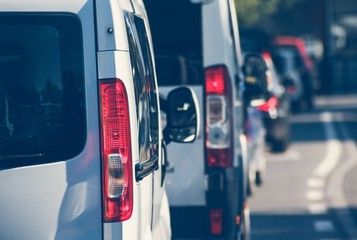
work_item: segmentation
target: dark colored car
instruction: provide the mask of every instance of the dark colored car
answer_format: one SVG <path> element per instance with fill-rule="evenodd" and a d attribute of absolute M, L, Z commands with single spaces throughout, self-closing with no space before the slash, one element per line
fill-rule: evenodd
<path fill-rule="evenodd" d="M 266 101 L 262 104 L 257 107 L 263 112 L 263 116 L 266 129 L 266 139 L 271 148 L 272 152 L 281 152 L 286 150 L 289 144 L 290 140 L 290 126 L 289 122 L 290 110 L 290 102 L 288 97 L 287 92 L 282 83 L 280 77 L 277 72 L 270 54 L 266 52 L 262 54 L 267 66 L 266 76 L 267 82 Z"/>
<path fill-rule="evenodd" d="M 292 107 L 294 111 L 309 110 L 314 109 L 314 87 L 316 80 L 316 74 L 314 74 L 314 65 L 309 56 L 306 49 L 304 42 L 301 38 L 295 37 L 278 36 L 274 39 L 273 44 L 273 58 L 277 65 L 277 69 L 282 76 L 288 81 L 290 79 L 286 79 L 289 69 L 293 68 L 295 72 L 297 72 L 301 82 L 302 90 L 301 98 L 297 98 L 292 101 Z M 287 66 L 288 60 L 286 59 L 286 55 L 287 51 L 291 53 L 293 57 L 292 61 L 292 66 Z"/>
<path fill-rule="evenodd" d="M 240 35 L 241 45 L 244 52 L 254 52 L 262 55 L 266 63 L 267 67 L 266 77 L 267 81 L 267 87 L 264 98 L 265 102 L 262 104 L 258 102 L 259 106 L 256 106 L 262 111 L 266 130 L 266 138 L 268 145 L 270 145 L 273 152 L 285 151 L 288 146 L 290 139 L 289 121 L 290 109 L 290 103 L 291 95 L 288 91 L 295 91 L 297 86 L 302 86 L 291 81 L 285 81 L 285 78 L 281 78 L 276 70 L 270 53 L 273 48 L 273 38 L 262 29 L 244 29 L 240 28 Z"/>

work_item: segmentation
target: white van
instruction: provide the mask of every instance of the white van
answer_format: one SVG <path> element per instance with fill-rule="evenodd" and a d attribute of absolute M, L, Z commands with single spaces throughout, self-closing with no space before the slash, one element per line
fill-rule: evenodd
<path fill-rule="evenodd" d="M 189 85 L 196 93 L 200 107 L 201 121 L 198 137 L 194 143 L 185 145 L 175 144 L 168 145 L 168 153 L 167 188 L 170 207 L 173 238 L 193 238 L 226 239 L 249 238 L 249 210 L 247 202 L 247 192 L 248 170 L 243 123 L 244 106 L 243 101 L 244 84 L 242 71 L 243 61 L 241 54 L 234 0 L 144 0 L 146 7 L 152 31 L 160 93 L 169 92 L 172 88 L 182 85 Z"/>
<path fill-rule="evenodd" d="M 171 235 L 169 209 L 164 185 L 165 161 L 162 152 L 163 135 L 160 123 L 159 99 L 150 31 L 144 6 L 140 0 L 0 0 L 0 199 L 0 239 L 66 239 L 125 239 L 129 240 L 142 239 L 167 240 Z M 192 94 L 188 88 L 180 88 L 171 92 L 167 99 L 160 100 L 168 106 L 168 119 L 176 119 L 168 123 L 165 131 L 170 133 L 165 141 L 189 142 L 195 138 L 196 112 Z"/>

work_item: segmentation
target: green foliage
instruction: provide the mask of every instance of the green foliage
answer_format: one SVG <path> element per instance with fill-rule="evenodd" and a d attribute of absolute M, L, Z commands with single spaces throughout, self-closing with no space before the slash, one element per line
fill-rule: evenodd
<path fill-rule="evenodd" d="M 235 3 L 237 11 L 238 18 L 241 26 L 248 27 L 255 27 L 264 25 L 265 21 L 266 21 L 274 14 L 278 11 L 282 9 L 289 10 L 298 0 L 235 0 Z"/>

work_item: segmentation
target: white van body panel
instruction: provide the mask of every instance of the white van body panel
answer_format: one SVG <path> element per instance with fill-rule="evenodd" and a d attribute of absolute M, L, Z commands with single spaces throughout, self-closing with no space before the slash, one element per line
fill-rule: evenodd
<path fill-rule="evenodd" d="M 206 198 L 205 193 L 206 189 L 205 166 L 205 148 L 204 135 L 205 127 L 203 118 L 201 118 L 199 134 L 194 143 L 186 144 L 172 143 L 167 147 L 169 154 L 169 167 L 167 175 L 167 191 L 171 206 L 179 207 L 184 206 L 206 206 Z M 230 6 L 227 1 L 214 0 L 202 5 L 203 53 L 203 64 L 205 68 L 223 64 L 228 67 L 230 77 L 233 84 L 235 79 L 241 72 L 237 70 L 240 66 L 236 60 L 240 54 L 240 49 L 234 46 L 239 46 L 238 33 L 237 24 L 233 25 L 235 39 L 232 38 L 230 23 Z M 235 150 L 234 167 L 239 165 L 238 157 L 240 154 L 240 124 L 243 119 L 238 119 L 242 106 L 241 100 L 234 95 L 235 103 L 235 111 L 237 112 L 234 116 L 235 125 L 238 130 L 235 131 L 236 135 L 234 139 Z M 204 117 L 204 91 L 203 87 L 190 85 L 197 96 L 200 108 L 200 115 Z M 160 87 L 160 93 L 166 94 L 175 87 Z M 186 157 L 181 157 L 184 153 L 191 153 Z M 235 49 L 238 51 L 231 51 Z"/>
<path fill-rule="evenodd" d="M 139 150 L 137 140 L 138 132 L 136 124 L 137 119 L 136 115 L 135 96 L 132 77 L 129 52 L 125 51 L 106 51 L 98 53 L 99 79 L 118 78 L 122 80 L 126 86 L 129 103 L 131 130 L 132 140 L 131 138 L 132 149 L 133 169 L 133 173 L 135 173 L 135 165 L 138 161 L 139 157 Z M 124 239 L 150 239 L 151 234 L 150 232 L 151 220 L 152 194 L 152 179 L 149 175 L 139 183 L 135 184 L 133 189 L 134 193 L 134 204 L 132 217 L 128 220 L 122 223 L 104 223 L 104 236 L 110 236 L 113 228 L 121 228 L 123 240 Z M 145 201 L 140 201 L 141 196 L 145 196 Z M 146 238 L 142 237 L 140 233 L 146 233 Z M 117 225 L 123 225 L 120 227 Z"/>
<path fill-rule="evenodd" d="M 7 206 L 6 208 L 2 207 L 2 216 L 11 216 L 19 214 L 18 218 L 30 219 L 34 214 L 39 216 L 38 221 L 19 222 L 17 218 L 12 218 L 2 219 L 0 226 L 1 237 L 5 239 L 24 239 L 28 238 L 39 239 L 54 239 L 57 229 L 62 201 L 67 187 L 66 176 L 66 167 L 63 163 L 56 166 L 52 165 L 40 168 L 23 168 L 21 169 L 2 171 L 0 178 L 1 182 L 0 191 L 3 197 L 0 198 L 0 206 Z M 43 182 L 43 179 L 53 179 L 49 184 L 54 187 L 49 189 L 48 182 Z M 16 231 L 8 232 L 14 225 L 19 229 L 23 231 Z M 34 186 L 42 186 L 37 189 L 37 194 L 33 194 Z M 37 203 L 29 208 L 26 202 Z M 44 226 L 46 226 L 46 231 L 48 235 L 41 233 Z M 51 211 L 44 211 L 43 206 L 47 206 Z M 82 207 L 77 209 L 83 209 L 83 205 Z M 14 209 L 18 210 L 14 213 Z"/>
<path fill-rule="evenodd" d="M 235 53 L 232 51 L 234 42 L 231 36 L 230 30 L 229 17 L 229 10 L 227 1 L 220 1 L 216 0 L 202 5 L 202 10 L 203 36 L 204 66 L 207 67 L 218 64 L 227 63 L 231 66 L 233 57 L 232 57 Z"/>
<path fill-rule="evenodd" d="M 165 186 L 161 184 L 162 174 L 161 168 L 157 171 L 154 171 L 153 180 L 153 187 L 155 190 L 152 201 L 152 225 L 153 239 L 163 240 L 171 238 L 171 232 L 169 216 L 169 209 L 165 187 Z M 151 38 L 151 33 L 148 20 L 147 19 L 147 14 L 142 0 L 131 0 L 135 15 L 143 17 L 146 29 L 146 33 L 148 36 L 149 45 L 151 54 L 151 58 L 154 68 L 154 72 L 156 71 L 155 62 L 153 55 L 154 54 L 153 45 Z M 161 151 L 159 151 L 159 165 L 162 166 L 162 160 Z M 162 128 L 161 124 L 159 127 L 160 139 L 162 139 Z M 159 89 L 157 83 L 157 79 L 155 79 L 156 89 Z M 161 141 L 159 144 L 159 149 L 161 149 Z M 157 98 L 157 102 L 159 102 L 159 98 Z M 144 196 L 148 196 L 146 193 Z"/>
<path fill-rule="evenodd" d="M 142 1 L 135 1 L 132 5 L 124 4 L 128 2 L 123 0 L 119 2 L 120 7 L 125 6 L 125 9 L 117 9 L 119 6 L 117 1 L 110 1 L 113 18 L 113 23 L 110 17 L 106 16 L 102 19 L 101 13 L 97 14 L 98 22 L 98 39 L 104 41 L 104 45 L 99 44 L 102 48 L 98 54 L 99 74 L 99 79 L 112 78 L 118 78 L 122 80 L 126 86 L 130 106 L 132 145 L 133 169 L 133 173 L 135 173 L 135 164 L 139 162 L 138 129 L 135 123 L 137 122 L 135 96 L 130 56 L 127 41 L 126 29 L 124 17 L 124 11 L 129 12 L 133 12 L 144 20 L 149 42 L 151 53 L 153 53 L 150 30 L 148 25 L 145 8 Z M 122 228 L 115 226 L 121 229 L 123 239 L 144 239 L 148 240 L 155 239 L 171 239 L 171 234 L 170 221 L 168 204 L 164 186 L 161 186 L 161 168 L 134 185 L 134 205 L 132 217 L 128 220 L 122 223 L 105 223 L 104 225 L 110 225 L 109 229 L 105 226 L 104 229 L 104 235 L 110 237 L 111 227 L 122 224 Z M 114 32 L 108 35 L 107 29 L 113 24 Z M 159 151 L 159 166 L 162 166 L 161 159 L 161 151 Z M 160 140 L 162 137 L 161 126 L 159 126 Z M 111 43 L 112 38 L 119 40 Z M 113 48 L 121 51 L 111 51 Z M 159 149 L 161 149 L 161 142 L 159 142 Z M 106 6 L 97 6 L 101 8 Z M 157 102 L 159 102 L 158 95 Z M 152 61 L 154 65 L 153 57 Z"/>
<path fill-rule="evenodd" d="M 33 13 L 75 13 L 81 21 L 83 36 L 84 72 L 85 84 L 86 126 L 87 138 L 82 152 L 74 158 L 59 162 L 1 170 L 0 175 L 0 192 L 2 196 L 0 200 L 1 211 L 0 224 L 0 239 L 67 239 L 95 239 L 118 240 L 123 239 L 134 240 L 171 239 L 170 221 L 167 198 L 165 188 L 161 186 L 161 168 L 145 178 L 141 182 L 134 182 L 133 191 L 134 206 L 132 217 L 127 221 L 120 223 L 103 223 L 102 214 L 102 196 L 101 161 L 98 91 L 98 79 L 111 78 L 119 78 L 124 82 L 129 100 L 130 122 L 132 139 L 133 177 L 135 181 L 135 164 L 139 161 L 138 132 L 134 86 L 129 52 L 129 48 L 124 19 L 124 11 L 133 12 L 133 4 L 127 0 L 63 0 L 59 1 L 37 0 L 0 0 L 0 12 Z M 142 16 L 146 15 L 141 1 L 136 1 L 135 7 Z M 161 126 L 158 130 L 162 139 Z M 144 22 L 148 26 L 145 16 Z M 158 147 L 161 149 L 161 140 Z M 161 159 L 161 150 L 158 158 Z M 155 203 L 152 201 L 155 194 Z"/>
<path fill-rule="evenodd" d="M 173 236 L 179 239 L 184 238 L 199 239 L 203 238 L 232 239 L 236 231 L 236 217 L 241 215 L 245 199 L 243 192 L 244 184 L 242 172 L 245 172 L 246 161 L 245 142 L 243 142 L 242 81 L 241 71 L 242 61 L 239 42 L 238 29 L 233 0 L 190 1 L 186 0 L 168 1 L 148 0 L 146 3 L 152 27 L 157 60 L 163 64 L 157 67 L 160 89 L 160 93 L 165 95 L 176 86 L 188 84 L 196 94 L 200 107 L 201 119 L 199 135 L 193 143 L 188 144 L 170 143 L 167 148 L 168 155 L 167 190 L 172 220 Z M 229 74 L 231 97 L 230 102 L 234 113 L 229 116 L 234 129 L 229 129 L 234 136 L 232 142 L 232 166 L 226 167 L 209 167 L 206 155 L 206 110 L 205 71 L 210 69 L 214 70 L 223 67 L 218 69 L 227 69 Z M 226 221 L 221 236 L 211 233 L 209 213 L 214 209 L 222 209 Z M 172 18 L 167 20 L 170 16 L 164 11 L 171 12 L 176 8 L 178 12 L 172 13 Z"/>
<path fill-rule="evenodd" d="M 2 216 L 7 217 L 1 221 L 0 228 L 1 238 L 6 239 L 76 239 L 84 237 L 87 239 L 101 239 L 101 209 L 97 209 L 101 204 L 101 200 L 98 194 L 99 177 L 86 178 L 83 173 L 83 179 L 79 181 L 78 176 L 79 171 L 75 172 L 68 170 L 69 166 L 74 164 L 57 163 L 33 167 L 26 167 L 19 169 L 14 169 L 6 171 L 2 171 L 0 177 L 1 181 L 7 184 L 1 184 L 0 191 L 3 195 L 0 201 L 0 206 L 8 206 L 2 209 Z M 89 174 L 97 168 L 88 166 L 91 169 L 85 169 Z M 8 231 L 15 226 L 17 227 L 12 231 Z M 33 221 L 34 216 L 37 216 L 36 221 Z M 73 162 L 78 161 L 80 159 L 73 159 Z M 94 159 L 88 159 L 90 162 Z"/>
<path fill-rule="evenodd" d="M 34 0 L 30 1 L 18 0 L 12 0 L 10 1 L 0 1 L 0 7 L 1 11 L 15 12 L 19 11 L 24 12 L 67 12 L 78 13 L 83 10 L 85 11 L 83 8 L 91 7 L 89 5 L 93 6 L 93 1 L 89 0 L 79 0 L 73 1 L 69 0 L 59 1 L 51 1 L 51 2 L 44 0 Z"/>
<path fill-rule="evenodd" d="M 226 1 L 215 0 L 202 6 L 203 39 L 206 39 L 203 42 L 203 63 L 205 68 L 217 65 L 223 65 L 227 66 L 232 83 L 236 82 L 236 78 L 242 73 L 239 69 L 241 62 L 237 62 L 241 57 L 238 32 L 237 23 L 233 23 L 231 11 L 231 6 L 235 6 Z M 239 139 L 242 132 L 240 127 L 242 123 L 241 110 L 242 112 L 241 93 L 242 89 L 239 91 L 232 91 L 234 101 L 234 110 L 237 113 L 233 115 L 233 121 L 236 128 L 234 140 L 235 151 L 233 164 L 236 168 L 239 164 L 238 157 L 241 153 L 241 148 Z M 240 96 L 236 96 L 237 93 Z M 234 39 L 232 36 L 233 33 Z"/>
<path fill-rule="evenodd" d="M 171 239 L 172 234 L 171 230 L 170 215 L 168 198 L 166 192 L 167 191 L 163 191 L 162 201 L 161 203 L 158 222 L 154 228 L 153 231 L 154 239 L 162 240 Z"/>
<path fill-rule="evenodd" d="M 94 12 L 92 0 L 82 0 L 78 1 L 68 0 L 61 1 L 25 0 L 13 0 L 11 1 L 0 1 L 0 12 L 57 12 L 76 13 L 82 22 L 84 55 L 86 104 L 92 107 L 87 109 L 87 138 L 86 145 L 79 155 L 65 162 L 52 163 L 2 170 L 0 176 L 1 181 L 0 190 L 2 196 L 0 200 L 1 211 L 4 218 L 0 220 L 0 231 L 2 239 L 102 239 L 101 207 L 101 189 L 99 145 L 97 87 L 95 55 Z"/>
<path fill-rule="evenodd" d="M 98 49 L 99 51 L 118 50 L 123 50 L 128 51 L 129 49 L 127 37 L 125 33 L 124 13 L 123 11 L 133 12 L 130 1 L 122 0 L 96 0 L 97 27 Z"/>

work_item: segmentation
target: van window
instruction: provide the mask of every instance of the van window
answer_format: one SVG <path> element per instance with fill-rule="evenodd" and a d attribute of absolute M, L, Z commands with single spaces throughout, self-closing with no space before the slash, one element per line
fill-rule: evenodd
<path fill-rule="evenodd" d="M 85 140 L 85 116 L 82 35 L 80 21 L 72 15 L 26 14 L 0 14 L 0 168 L 6 168 L 65 160 L 73 157 L 81 151 Z"/>
<path fill-rule="evenodd" d="M 138 138 L 139 142 L 140 162 L 144 162 L 148 160 L 153 159 L 158 156 L 158 149 L 159 133 L 158 129 L 159 123 L 158 113 L 157 92 L 155 81 L 153 63 L 148 37 L 144 21 L 140 18 L 132 14 L 128 13 L 125 16 L 128 35 L 129 48 L 132 67 L 132 72 L 134 80 L 135 94 L 137 109 L 139 135 Z"/>
<path fill-rule="evenodd" d="M 201 4 L 194 4 L 187 0 L 167 1 L 147 0 L 146 7 L 150 23 L 155 54 L 157 79 L 159 86 L 188 85 L 200 85 L 204 83 L 202 33 L 202 19 Z"/>

